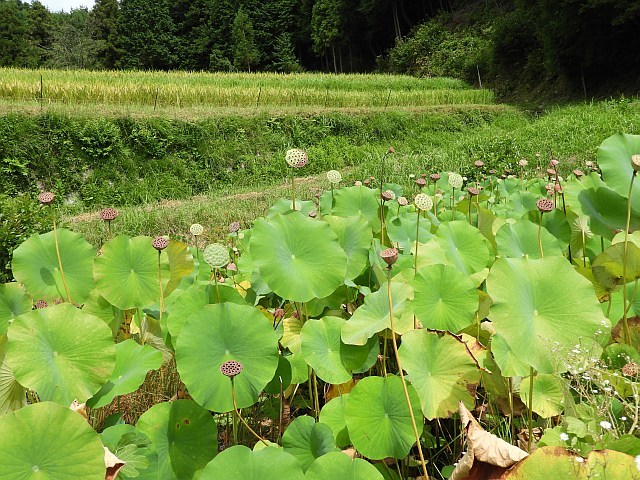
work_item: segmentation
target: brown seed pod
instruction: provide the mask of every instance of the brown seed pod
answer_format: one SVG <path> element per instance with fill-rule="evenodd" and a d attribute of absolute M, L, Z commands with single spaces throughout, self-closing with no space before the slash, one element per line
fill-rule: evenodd
<path fill-rule="evenodd" d="M 234 360 L 230 360 L 223 363 L 220 367 L 220 372 L 227 377 L 232 378 L 238 375 L 242 372 L 244 368 L 243 364 Z"/>
<path fill-rule="evenodd" d="M 418 178 L 415 182 L 419 187 L 423 187 L 426 186 L 427 183 L 425 179 L 421 177 L 422 178 Z"/>
<path fill-rule="evenodd" d="M 429 177 L 434 183 L 438 181 L 442 177 L 437 173 L 433 173 L 435 174 L 431 174 Z"/>
<path fill-rule="evenodd" d="M 546 173 L 550 176 L 554 176 L 556 175 L 556 171 L 554 169 L 550 168 L 549 167 L 546 171 Z"/>
<path fill-rule="evenodd" d="M 495 175 L 496 174 L 496 170 L 495 169 L 491 169 L 487 172 L 491 175 Z"/>
<path fill-rule="evenodd" d="M 480 168 L 484 166 L 484 162 L 480 160 L 476 160 L 474 163 L 474 165 L 475 167 Z"/>
<path fill-rule="evenodd" d="M 285 313 L 284 309 L 280 308 L 276 308 L 274 311 L 273 315 L 275 319 L 280 319 L 284 317 Z"/>
<path fill-rule="evenodd" d="M 480 194 L 479 189 L 478 189 L 474 187 L 468 187 L 467 190 L 470 196 L 476 196 Z"/>
<path fill-rule="evenodd" d="M 383 201 L 391 201 L 395 199 L 395 193 L 391 190 L 387 190 L 382 192 L 381 197 Z"/>
<path fill-rule="evenodd" d="M 623 366 L 621 370 L 624 376 L 629 376 L 633 377 L 637 376 L 640 371 L 640 367 L 637 363 L 633 362 L 629 362 Z"/>
<path fill-rule="evenodd" d="M 577 178 L 584 176 L 584 174 L 580 169 L 576 169 L 572 172 Z"/>
<path fill-rule="evenodd" d="M 231 262 L 226 266 L 226 270 L 229 271 L 233 271 L 233 272 L 237 271 L 237 267 L 235 263 Z"/>
<path fill-rule="evenodd" d="M 315 210 L 311 210 L 310 212 L 309 210 L 308 216 L 311 218 L 316 218 L 317 216 L 317 211 Z"/>
<path fill-rule="evenodd" d="M 35 305 L 37 309 L 40 309 L 48 307 L 48 303 L 44 300 L 38 300 Z"/>
<path fill-rule="evenodd" d="M 100 218 L 104 221 L 111 221 L 115 219 L 118 215 L 118 211 L 115 209 L 110 207 L 108 208 L 102 209 L 100 213 Z"/>
<path fill-rule="evenodd" d="M 560 162 L 556 159 L 551 159 L 550 162 L 550 166 L 554 167 L 557 166 Z"/>
<path fill-rule="evenodd" d="M 228 228 L 230 233 L 234 233 L 238 232 L 240 228 L 240 223 L 237 221 L 235 221 L 231 223 Z"/>
<path fill-rule="evenodd" d="M 51 192 L 43 192 L 38 195 L 38 200 L 44 205 L 48 205 L 52 203 L 55 197 L 55 194 Z"/>
<path fill-rule="evenodd" d="M 153 239 L 152 244 L 153 248 L 159 251 L 159 252 L 167 248 L 169 243 L 167 239 L 163 237 L 160 236 Z"/>
<path fill-rule="evenodd" d="M 536 202 L 537 207 L 541 213 L 545 213 L 553 211 L 555 207 L 553 201 L 549 199 L 541 199 Z"/>
<path fill-rule="evenodd" d="M 387 265 L 391 266 L 397 261 L 398 257 L 398 250 L 395 248 L 388 248 L 380 252 L 381 257 Z"/>
<path fill-rule="evenodd" d="M 408 205 L 408 200 L 407 198 L 403 196 L 399 196 L 397 199 L 397 201 L 400 206 L 404 206 Z"/>

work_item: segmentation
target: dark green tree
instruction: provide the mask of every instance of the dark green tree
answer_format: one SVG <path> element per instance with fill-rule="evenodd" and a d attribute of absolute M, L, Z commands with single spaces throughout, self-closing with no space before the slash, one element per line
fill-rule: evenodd
<path fill-rule="evenodd" d="M 331 52 L 334 73 L 338 73 L 338 65 L 336 57 L 336 48 L 343 37 L 343 4 L 342 0 L 317 0 L 313 6 L 311 25 L 311 35 L 313 43 L 313 48 L 316 53 L 320 55 L 326 55 Z"/>
<path fill-rule="evenodd" d="M 302 70 L 294 51 L 291 34 L 285 32 L 279 35 L 276 39 L 272 65 L 272 69 L 278 72 L 290 73 L 294 72 L 298 72 Z"/>
<path fill-rule="evenodd" d="M 31 44 L 29 36 L 30 32 L 28 10 L 28 4 L 24 4 L 19 0 L 0 0 L 0 66 L 19 66 L 24 67 L 30 65 L 29 54 Z"/>
<path fill-rule="evenodd" d="M 233 24 L 232 33 L 233 57 L 235 67 L 242 70 L 246 69 L 251 73 L 251 66 L 256 64 L 260 58 L 260 53 L 256 45 L 254 35 L 253 23 L 247 13 L 241 7 L 236 14 Z"/>
<path fill-rule="evenodd" d="M 97 54 L 103 48 L 103 42 L 92 37 L 89 25 L 90 14 L 85 8 L 71 10 L 69 14 L 61 13 L 54 14 L 57 20 L 57 27 L 49 54 L 47 65 L 56 68 L 81 69 L 93 69 L 101 67 Z"/>
<path fill-rule="evenodd" d="M 96 2 L 91 10 L 87 19 L 87 26 L 93 39 L 98 42 L 98 49 L 95 53 L 97 62 L 95 62 L 103 68 L 112 69 L 116 66 L 119 56 L 118 47 L 118 14 L 119 6 L 117 0 L 96 0 Z"/>

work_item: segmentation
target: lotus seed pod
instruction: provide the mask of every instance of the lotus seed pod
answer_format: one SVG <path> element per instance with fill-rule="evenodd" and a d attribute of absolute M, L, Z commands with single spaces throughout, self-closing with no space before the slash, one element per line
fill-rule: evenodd
<path fill-rule="evenodd" d="M 556 175 L 556 171 L 554 169 L 550 168 L 549 167 L 546 171 L 547 175 L 551 177 Z"/>
<path fill-rule="evenodd" d="M 152 244 L 153 248 L 159 251 L 159 252 L 167 248 L 169 241 L 164 237 L 159 236 L 153 239 Z"/>
<path fill-rule="evenodd" d="M 365 186 L 369 186 L 371 182 L 369 179 L 365 179 L 363 182 L 363 183 Z"/>
<path fill-rule="evenodd" d="M 234 221 L 229 225 L 228 229 L 230 233 L 237 233 L 240 228 L 240 224 L 238 221 Z"/>
<path fill-rule="evenodd" d="M 379 253 L 382 259 L 383 259 L 386 264 L 390 267 L 397 261 L 398 257 L 398 250 L 395 248 L 388 248 Z"/>
<path fill-rule="evenodd" d="M 308 216 L 311 218 L 316 218 L 317 216 L 317 211 L 315 210 L 311 210 L 310 212 L 309 210 Z"/>
<path fill-rule="evenodd" d="M 104 221 L 111 221 L 115 219 L 118 215 L 118 211 L 115 209 L 110 207 L 108 208 L 102 209 L 100 213 L 100 218 Z"/>
<path fill-rule="evenodd" d="M 404 206 L 408 205 L 408 200 L 403 196 L 399 196 L 397 199 L 397 201 L 400 206 Z"/>
<path fill-rule="evenodd" d="M 235 263 L 232 262 L 227 265 L 226 266 L 226 270 L 229 271 L 235 272 L 237 271 L 237 267 Z"/>
<path fill-rule="evenodd" d="M 467 190 L 470 196 L 475 196 L 479 195 L 479 191 L 477 188 L 473 187 L 468 187 Z"/>
<path fill-rule="evenodd" d="M 557 166 L 560 162 L 556 159 L 551 159 L 550 161 L 550 165 L 553 167 Z"/>
<path fill-rule="evenodd" d="M 425 187 L 427 183 L 425 179 L 423 178 L 418 178 L 415 182 L 420 188 Z"/>
<path fill-rule="evenodd" d="M 422 172 L 421 177 L 426 179 L 427 175 L 427 173 L 423 173 Z"/>
<path fill-rule="evenodd" d="M 637 376 L 640 371 L 640 366 L 635 362 L 629 362 L 623 366 L 621 370 L 623 374 L 623 375 L 632 377 Z"/>
<path fill-rule="evenodd" d="M 562 188 L 560 183 L 556 183 L 555 185 L 554 183 L 554 191 L 558 193 L 562 193 Z"/>
<path fill-rule="evenodd" d="M 363 185 L 362 181 L 355 181 L 354 184 L 354 186 L 361 186 Z"/>
<path fill-rule="evenodd" d="M 592 168 L 594 165 L 595 164 L 591 161 L 585 161 L 585 165 L 589 168 Z"/>
<path fill-rule="evenodd" d="M 496 170 L 495 169 L 491 169 L 487 172 L 491 175 L 495 175 L 496 174 Z"/>
<path fill-rule="evenodd" d="M 308 162 L 308 158 L 307 154 L 304 150 L 295 148 L 287 150 L 285 158 L 286 162 L 290 167 L 295 168 L 300 168 L 305 166 Z"/>
<path fill-rule="evenodd" d="M 204 229 L 202 225 L 197 223 L 191 225 L 189 230 L 192 235 L 197 236 L 201 235 L 204 231 Z"/>
<path fill-rule="evenodd" d="M 214 243 L 207 246 L 204 251 L 203 256 L 208 265 L 209 264 L 212 269 L 225 267 L 230 262 L 230 258 L 229 253 L 227 247 L 218 243 Z"/>
<path fill-rule="evenodd" d="M 572 173 L 577 177 L 579 178 L 585 175 L 584 174 L 580 169 L 574 169 Z"/>
<path fill-rule="evenodd" d="M 383 201 L 391 201 L 395 199 L 395 192 L 394 192 L 391 190 L 387 190 L 383 192 L 381 196 Z"/>
<path fill-rule="evenodd" d="M 393 146 L 390 146 L 388 150 L 388 153 L 395 153 L 395 150 Z"/>
<path fill-rule="evenodd" d="M 234 360 L 230 360 L 223 363 L 220 367 L 220 372 L 227 377 L 232 378 L 238 375 L 242 372 L 244 368 L 243 364 Z"/>
<path fill-rule="evenodd" d="M 48 307 L 48 303 L 44 300 L 38 300 L 35 305 L 37 309 L 40 309 Z"/>
<path fill-rule="evenodd" d="M 449 185 L 454 188 L 458 188 L 458 189 L 462 188 L 463 183 L 463 179 L 461 175 L 453 172 L 449 174 L 448 181 Z"/>
<path fill-rule="evenodd" d="M 284 317 L 285 313 L 284 309 L 280 308 L 276 308 L 273 314 L 275 319 L 280 319 Z"/>
<path fill-rule="evenodd" d="M 433 201 L 431 197 L 429 195 L 425 194 L 419 194 L 415 196 L 414 202 L 415 204 L 418 209 L 427 211 L 434 207 L 433 206 Z"/>
<path fill-rule="evenodd" d="M 555 207 L 553 201 L 552 201 L 548 199 L 541 199 L 536 202 L 536 204 L 538 208 L 541 213 L 545 213 L 553 211 Z"/>
<path fill-rule="evenodd" d="M 342 180 L 342 176 L 340 172 L 336 170 L 330 170 L 327 174 L 327 178 L 331 184 L 337 184 L 341 182 Z"/>
<path fill-rule="evenodd" d="M 434 184 L 436 182 L 439 180 L 440 180 L 441 176 L 437 173 L 434 173 L 429 176 L 432 182 L 433 180 Z"/>
<path fill-rule="evenodd" d="M 640 169 L 640 154 L 636 154 L 631 156 L 631 163 L 634 170 L 635 171 L 639 171 Z"/>
<path fill-rule="evenodd" d="M 480 160 L 476 160 L 474 163 L 474 165 L 475 167 L 480 168 L 484 166 L 484 162 Z"/>
<path fill-rule="evenodd" d="M 527 160 L 523 158 L 524 159 L 520 159 L 518 163 L 520 167 L 524 167 L 528 166 L 528 162 Z"/>
<path fill-rule="evenodd" d="M 43 192 L 38 195 L 38 200 L 44 205 L 48 205 L 52 203 L 55 197 L 54 193 L 50 192 Z"/>

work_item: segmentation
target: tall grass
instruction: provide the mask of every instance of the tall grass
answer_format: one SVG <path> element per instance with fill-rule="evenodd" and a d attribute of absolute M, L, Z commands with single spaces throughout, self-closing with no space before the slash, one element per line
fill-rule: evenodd
<path fill-rule="evenodd" d="M 420 79 L 415 77 L 365 74 L 337 75 L 322 74 L 226 73 L 49 70 L 35 70 L 0 68 L 0 98 L 4 101 L 32 102 L 49 106 L 63 104 L 82 105 L 91 104 L 188 108 L 193 106 L 216 108 L 295 107 L 322 108 L 415 107 L 437 105 L 493 103 L 493 93 L 487 90 L 473 90 L 460 80 L 445 78 Z"/>

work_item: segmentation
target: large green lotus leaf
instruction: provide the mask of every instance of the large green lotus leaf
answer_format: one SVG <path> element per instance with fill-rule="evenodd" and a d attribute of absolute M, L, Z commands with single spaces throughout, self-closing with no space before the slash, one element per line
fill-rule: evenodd
<path fill-rule="evenodd" d="M 331 227 L 336 234 L 340 245 L 345 252 L 347 257 L 346 279 L 352 280 L 362 273 L 368 262 L 368 258 L 369 250 L 373 236 L 371 228 L 364 217 L 360 216 L 356 217 L 346 217 L 330 216 L 326 215 L 323 218 Z"/>
<path fill-rule="evenodd" d="M 35 234 L 25 241 L 13 252 L 12 271 L 17 281 L 23 284 L 28 292 L 35 298 L 49 301 L 61 298 L 67 300 L 67 296 L 59 266 L 62 263 L 65 280 L 72 301 L 78 304 L 82 304 L 94 286 L 92 268 L 96 250 L 80 234 L 64 229 L 57 229 L 58 245 L 60 256 L 60 263 L 56 251 L 55 237 L 53 231 L 41 235 Z"/>
<path fill-rule="evenodd" d="M 283 335 L 281 341 L 282 346 L 289 349 L 293 354 L 301 353 L 301 331 L 304 324 L 302 318 L 290 317 L 283 320 Z"/>
<path fill-rule="evenodd" d="M 538 226 L 526 219 L 522 219 L 512 225 L 508 223 L 502 226 L 498 231 L 496 235 L 497 250 L 499 255 L 503 257 L 511 257 L 515 258 L 519 257 L 528 256 L 531 258 L 541 258 L 540 248 L 538 241 Z M 559 241 L 543 227 L 540 231 L 540 237 L 544 256 L 563 256 L 563 248 Z"/>
<path fill-rule="evenodd" d="M 509 195 L 507 203 L 508 207 L 509 216 L 513 218 L 520 218 L 528 212 L 537 208 L 536 203 L 539 197 L 531 192 L 519 190 Z"/>
<path fill-rule="evenodd" d="M 27 294 L 22 286 L 16 283 L 9 283 L 5 284 L 0 284 L 0 336 L 6 333 L 9 323 L 18 316 L 31 310 L 32 308 L 32 300 Z"/>
<path fill-rule="evenodd" d="M 82 308 L 84 312 L 102 319 L 110 328 L 114 337 L 116 337 L 125 318 L 125 313 L 111 304 L 94 289 L 89 294 Z"/>
<path fill-rule="evenodd" d="M 386 224 L 386 231 L 389 238 L 393 243 L 398 245 L 398 248 L 406 252 L 410 251 L 413 245 L 416 241 L 416 231 L 418 228 L 418 242 L 425 243 L 434 236 L 431 233 L 431 224 L 428 219 L 422 218 L 418 224 L 418 218 L 419 212 L 402 212 L 400 215 L 392 217 Z"/>
<path fill-rule="evenodd" d="M 593 338 L 596 332 L 608 323 L 603 315 L 592 284 L 574 270 L 563 257 L 546 257 L 541 259 L 513 258 L 500 258 L 494 264 L 487 280 L 487 292 L 494 301 L 489 314 L 496 330 L 505 340 L 514 354 L 522 361 L 532 366 L 540 373 L 553 373 L 561 362 L 562 350 L 578 343 L 582 337 Z M 558 352 L 557 359 L 551 353 L 553 348 Z"/>
<path fill-rule="evenodd" d="M 305 476 L 299 462 L 295 457 L 279 448 L 269 447 L 254 451 L 244 446 L 238 445 L 226 449 L 207 465 L 203 471 L 200 480 L 284 480 L 304 480 Z"/>
<path fill-rule="evenodd" d="M 590 218 L 590 227 L 594 234 L 603 236 L 605 238 L 612 239 L 618 229 L 624 229 L 626 225 L 626 219 L 627 203 L 626 199 L 612 190 L 605 188 L 594 189 L 590 188 L 581 191 L 578 196 L 582 212 Z M 632 213 L 630 227 L 634 230 L 640 228 L 640 220 L 636 209 Z"/>
<path fill-rule="evenodd" d="M 98 435 L 82 416 L 66 407 L 47 402 L 32 404 L 0 418 L 0 480 L 104 480 L 105 476 L 104 449 Z"/>
<path fill-rule="evenodd" d="M 220 303 L 229 302 L 242 305 L 246 305 L 245 301 L 236 289 L 228 285 L 219 285 L 217 289 L 214 285 L 197 283 L 190 287 L 181 295 L 176 300 L 170 308 L 170 312 L 167 318 L 167 325 L 173 341 L 175 343 L 183 327 L 191 315 L 197 312 L 206 305 L 218 303 L 218 293 L 220 297 Z"/>
<path fill-rule="evenodd" d="M 271 381 L 264 388 L 265 392 L 275 395 L 280 395 L 291 384 L 292 376 L 292 368 L 290 363 L 285 356 L 279 356 L 278 362 L 278 366 Z"/>
<path fill-rule="evenodd" d="M 412 425 L 410 412 L 406 402 L 400 377 L 393 376 L 384 378 L 371 376 L 359 381 L 350 393 L 345 405 L 345 419 L 350 437 L 356 450 L 366 457 L 377 460 L 389 457 L 400 459 L 407 456 L 411 448 L 415 443 L 415 437 Z M 420 416 L 420 403 L 417 395 L 413 387 L 409 385 L 408 390 L 412 408 L 420 434 L 422 423 Z"/>
<path fill-rule="evenodd" d="M 624 254 L 624 243 L 618 243 L 609 247 L 603 252 L 597 256 L 592 265 L 592 269 L 594 277 L 600 284 L 605 285 L 613 283 L 616 286 L 628 283 L 640 278 L 640 249 L 634 243 L 628 242 L 627 247 L 626 270 L 626 278 L 623 278 Z"/>
<path fill-rule="evenodd" d="M 383 476 L 373 465 L 362 459 L 358 458 L 352 458 L 340 452 L 333 452 L 316 459 L 306 472 L 305 480 L 325 480 L 329 479 L 342 480 L 384 480 Z"/>
<path fill-rule="evenodd" d="M 520 396 L 522 400 L 527 406 L 531 405 L 534 412 L 544 418 L 560 415 L 564 409 L 562 405 L 564 401 L 564 386 L 562 380 L 554 374 L 539 374 L 533 376 L 533 390 L 532 401 L 529 400 L 530 381 L 530 377 L 523 378 L 520 384 Z"/>
<path fill-rule="evenodd" d="M 457 268 L 465 275 L 469 275 L 479 272 L 489 265 L 490 260 L 489 243 L 482 235 L 477 228 L 470 225 L 465 221 L 457 221 L 446 224 L 441 224 L 436 233 L 436 241 L 444 252 L 447 259 L 447 263 Z"/>
<path fill-rule="evenodd" d="M 465 328 L 474 321 L 475 313 L 478 308 L 478 294 L 473 282 L 452 266 L 437 264 L 421 268 L 412 283 L 414 290 L 414 298 L 410 302 L 411 307 L 416 316 L 421 322 L 424 328 L 440 330 L 448 330 L 455 333 Z"/>
<path fill-rule="evenodd" d="M 407 379 L 414 387 L 418 395 L 424 416 L 429 419 L 440 417 L 447 417 L 458 410 L 460 400 L 471 409 L 474 404 L 475 398 L 473 386 L 480 382 L 480 375 L 477 364 L 463 343 L 450 335 L 443 336 L 423 330 L 413 330 L 403 335 L 399 354 L 403 369 L 407 372 Z"/>
<path fill-rule="evenodd" d="M 217 453 L 217 425 L 209 412 L 191 400 L 176 400 L 178 401 L 160 403 L 153 406 L 140 417 L 136 425 L 137 430 L 145 434 L 151 441 L 158 455 L 158 470 L 159 478 L 167 480 L 186 480 L 194 478 Z"/>
<path fill-rule="evenodd" d="M 332 214 L 336 216 L 345 217 L 363 216 L 368 221 L 374 232 L 379 232 L 381 227 L 380 220 L 380 208 L 379 191 L 362 186 L 353 186 L 340 189 L 334 192 L 334 205 L 332 209 Z"/>
<path fill-rule="evenodd" d="M 314 369 L 319 378 L 328 383 L 333 384 L 347 383 L 352 377 L 352 370 L 358 368 L 366 361 L 370 349 L 366 345 L 362 346 L 344 344 L 341 340 L 341 330 L 346 321 L 342 318 L 326 316 L 318 320 L 310 320 L 305 323 L 301 331 L 301 342 L 302 353 L 308 365 Z"/>
<path fill-rule="evenodd" d="M 163 296 L 167 297 L 179 286 L 182 279 L 191 274 L 194 270 L 194 258 L 187 245 L 179 241 L 171 240 L 166 250 L 168 258 L 170 271 L 169 280 L 163 292 Z"/>
<path fill-rule="evenodd" d="M 631 179 L 634 173 L 631 161 L 632 154 L 640 154 L 640 135 L 622 134 L 616 134 L 609 137 L 602 142 L 597 153 L 598 165 L 602 173 L 602 177 L 607 185 L 626 199 L 629 190 Z M 634 184 L 632 194 L 632 205 L 636 210 L 640 209 L 640 186 L 637 181 Z"/>
<path fill-rule="evenodd" d="M 103 321 L 96 317 L 85 313 L 69 304 L 60 304 L 21 315 L 12 322 L 8 331 L 7 363 L 14 373 L 16 380 L 26 387 L 36 391 L 41 400 L 48 400 L 68 406 L 74 399 L 82 403 L 93 396 L 109 379 L 114 369 L 116 352 L 110 329 Z"/>
<path fill-rule="evenodd" d="M 118 308 L 124 310 L 134 308 L 146 308 L 160 301 L 160 288 L 158 274 L 158 253 L 152 246 L 152 238 L 144 236 L 139 236 L 132 238 L 122 235 L 111 240 L 103 246 L 101 255 L 95 259 L 94 274 L 98 291 L 106 300 Z M 162 251 L 161 256 L 161 272 L 164 290 L 170 277 L 170 271 L 166 251 Z"/>
<path fill-rule="evenodd" d="M 4 414 L 21 408 L 26 405 L 26 393 L 24 388 L 17 382 L 13 373 L 5 361 L 7 340 L 6 335 L 0 335 L 0 417 Z"/>
<path fill-rule="evenodd" d="M 335 444 L 339 447 L 344 447 L 349 445 L 350 441 L 345 419 L 345 415 L 344 411 L 347 399 L 350 394 L 346 394 L 340 395 L 326 403 L 321 410 L 319 418 L 319 422 L 327 425 L 331 428 L 335 440 Z"/>
<path fill-rule="evenodd" d="M 515 355 L 503 337 L 498 334 L 496 334 L 491 337 L 491 351 L 496 363 L 503 374 L 508 377 L 525 376 L 530 373 L 530 366 Z"/>
<path fill-rule="evenodd" d="M 546 446 L 537 449 L 530 455 L 518 463 L 501 476 L 500 480 L 547 480 L 551 478 L 574 480 L 584 480 L 600 478 L 610 480 L 640 480 L 640 472 L 636 467 L 633 456 L 611 450 L 591 451 L 586 460 L 579 455 L 561 447 Z"/>
<path fill-rule="evenodd" d="M 280 198 L 273 203 L 269 210 L 267 214 L 268 217 L 272 217 L 289 212 L 293 210 L 293 204 L 291 199 Z M 315 203 L 311 201 L 305 200 L 296 199 L 296 211 L 300 212 L 304 215 L 308 215 L 311 211 L 316 209 Z"/>
<path fill-rule="evenodd" d="M 332 431 L 330 427 L 323 423 L 316 423 L 312 417 L 304 415 L 296 418 L 287 428 L 282 438 L 282 444 L 284 451 L 294 456 L 301 464 L 303 471 L 306 471 L 316 458 L 320 457 L 328 453 L 337 451 Z"/>
<path fill-rule="evenodd" d="M 92 408 L 98 408 L 107 405 L 117 396 L 126 394 L 137 390 L 144 381 L 148 371 L 160 368 L 162 361 L 162 355 L 160 351 L 148 345 L 141 346 L 132 339 L 128 339 L 123 342 L 116 344 L 116 360 L 115 367 L 109 381 L 100 389 L 96 395 L 87 402 L 88 406 Z"/>
<path fill-rule="evenodd" d="M 248 407 L 254 404 L 262 390 L 272 379 L 278 365 L 278 336 L 260 310 L 254 307 L 229 303 L 207 305 L 191 316 L 183 328 L 176 344 L 176 354 L 177 368 L 183 381 L 194 399 L 201 405 L 210 410 L 221 412 L 231 411 L 233 407 L 230 379 L 221 373 L 220 367 L 225 361 L 234 360 L 242 363 L 244 369 L 234 380 L 235 392 L 238 408 Z"/>
<path fill-rule="evenodd" d="M 363 306 L 358 308 L 342 328 L 341 336 L 344 343 L 351 345 L 365 345 L 371 337 L 384 330 L 391 328 L 389 312 L 389 302 L 387 290 L 387 284 L 383 284 L 379 290 L 366 296 Z M 413 315 L 407 302 L 413 295 L 413 291 L 408 284 L 391 281 L 391 291 L 395 329 L 397 333 L 401 334 L 413 328 Z"/>
<path fill-rule="evenodd" d="M 347 266 L 346 254 L 340 246 L 336 235 L 327 223 L 306 217 L 298 212 L 291 212 L 290 214 L 277 216 L 269 219 L 258 219 L 255 223 L 250 244 L 251 256 L 263 279 L 276 294 L 291 301 L 304 302 L 328 296 L 344 283 Z"/>

